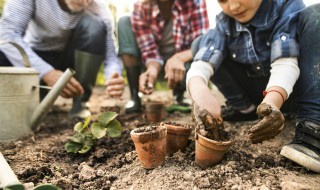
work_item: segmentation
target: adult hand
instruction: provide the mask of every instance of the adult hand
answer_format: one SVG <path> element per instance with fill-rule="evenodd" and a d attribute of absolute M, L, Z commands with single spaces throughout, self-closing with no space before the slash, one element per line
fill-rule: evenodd
<path fill-rule="evenodd" d="M 284 122 L 285 120 L 280 110 L 276 106 L 265 103 L 261 103 L 258 107 L 257 109 L 257 113 L 259 117 L 262 117 L 262 120 L 251 128 L 249 131 L 249 139 L 254 143 L 258 143 L 272 138 L 279 134 L 284 128 Z"/>
<path fill-rule="evenodd" d="M 62 89 L 60 95 L 65 98 L 70 98 L 78 96 L 81 96 L 84 92 L 84 90 L 79 82 L 73 77 L 68 81 L 67 85 Z M 63 74 L 63 72 L 59 70 L 53 70 L 49 72 L 43 77 L 43 80 L 48 86 L 53 87 Z"/>
<path fill-rule="evenodd" d="M 107 86 L 106 90 L 107 92 L 111 97 L 120 98 L 123 93 L 124 89 L 124 81 L 123 77 L 116 72 L 114 73 L 113 73 L 105 83 L 106 87 Z"/>
<path fill-rule="evenodd" d="M 168 87 L 172 89 L 181 81 L 182 81 L 185 75 L 185 69 L 183 60 L 179 59 L 181 58 L 176 54 L 167 60 L 165 67 L 165 79 L 167 79 L 168 83 Z"/>
<path fill-rule="evenodd" d="M 149 64 L 148 62 L 147 70 L 143 73 L 140 75 L 139 80 L 139 90 L 143 93 L 148 95 L 152 93 L 154 88 L 154 84 L 156 81 L 158 74 L 159 73 L 161 69 L 161 65 L 158 63 L 154 62 L 150 62 Z"/>

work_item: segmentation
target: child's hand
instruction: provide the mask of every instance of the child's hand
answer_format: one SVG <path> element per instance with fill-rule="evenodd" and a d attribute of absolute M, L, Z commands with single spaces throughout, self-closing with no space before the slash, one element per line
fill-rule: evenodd
<path fill-rule="evenodd" d="M 251 128 L 249 131 L 249 138 L 252 142 L 253 143 L 258 143 L 272 138 L 279 134 L 284 128 L 284 122 L 285 120 L 281 112 L 276 106 L 265 103 L 263 103 L 259 105 L 257 109 L 257 113 L 259 117 L 262 117 L 262 120 Z"/>

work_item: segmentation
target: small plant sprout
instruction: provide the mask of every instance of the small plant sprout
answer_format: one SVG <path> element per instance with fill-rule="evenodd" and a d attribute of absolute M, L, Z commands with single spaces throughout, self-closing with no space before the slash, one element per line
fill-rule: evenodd
<path fill-rule="evenodd" d="M 122 127 L 120 123 L 116 118 L 119 115 L 115 112 L 103 112 L 98 115 L 98 121 L 94 122 L 90 124 L 91 120 L 91 116 L 87 117 L 84 122 L 78 122 L 74 127 L 74 131 L 77 133 L 70 137 L 69 136 L 69 141 L 65 145 L 65 150 L 69 153 L 78 153 L 83 154 L 89 151 L 94 145 L 96 140 L 101 138 L 107 135 L 107 136 L 112 137 L 116 137 L 120 136 L 122 131 Z"/>

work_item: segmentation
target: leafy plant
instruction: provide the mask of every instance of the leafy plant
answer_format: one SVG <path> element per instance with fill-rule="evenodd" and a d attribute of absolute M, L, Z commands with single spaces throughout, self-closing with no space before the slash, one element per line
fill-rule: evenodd
<path fill-rule="evenodd" d="M 94 122 L 90 124 L 91 120 L 90 116 L 86 118 L 84 122 L 78 122 L 74 127 L 74 131 L 77 133 L 70 137 L 69 136 L 69 141 L 65 145 L 65 150 L 69 153 L 79 153 L 83 154 L 89 151 L 94 145 L 96 140 L 101 138 L 105 136 L 113 137 L 117 137 L 121 135 L 122 127 L 120 123 L 116 118 L 118 114 L 114 112 L 103 112 L 98 115 L 98 121 Z"/>

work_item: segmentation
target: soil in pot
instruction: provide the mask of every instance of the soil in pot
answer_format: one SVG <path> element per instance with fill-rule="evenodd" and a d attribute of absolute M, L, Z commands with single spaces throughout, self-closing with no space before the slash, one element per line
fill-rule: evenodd
<path fill-rule="evenodd" d="M 150 122 L 159 122 L 164 119 L 166 111 L 165 110 L 165 104 L 163 102 L 159 101 L 149 101 L 151 102 L 146 102 L 145 107 L 145 116 L 147 121 Z"/>
<path fill-rule="evenodd" d="M 167 154 L 170 156 L 174 155 L 172 154 L 180 150 L 182 152 L 184 152 L 187 146 L 189 141 L 189 137 L 192 131 L 192 127 L 189 125 L 185 124 L 181 124 L 174 122 L 167 122 L 163 123 L 163 122 L 159 125 L 164 125 L 167 129 Z"/>
<path fill-rule="evenodd" d="M 132 140 L 133 140 L 138 157 L 141 164 L 143 168 L 147 169 L 151 169 L 156 168 L 161 165 L 164 164 L 166 153 L 166 141 L 167 129 L 165 126 L 161 125 L 156 125 L 158 126 L 150 126 L 138 128 L 131 131 L 130 135 Z"/>
<path fill-rule="evenodd" d="M 196 134 L 195 132 L 196 137 L 195 160 L 196 164 L 202 168 L 205 168 L 213 166 L 219 163 L 223 158 L 227 150 L 231 147 L 232 143 L 228 134 L 224 129 L 223 122 L 221 118 L 215 118 L 206 110 L 193 109 L 192 116 L 196 123 Z"/>

